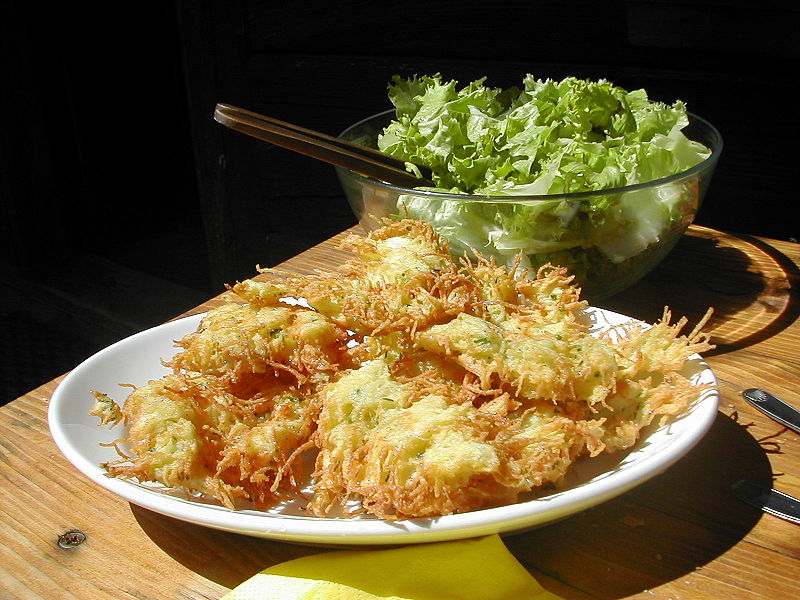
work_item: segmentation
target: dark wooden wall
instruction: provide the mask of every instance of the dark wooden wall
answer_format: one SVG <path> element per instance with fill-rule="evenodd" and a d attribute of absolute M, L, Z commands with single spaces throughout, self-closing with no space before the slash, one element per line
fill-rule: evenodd
<path fill-rule="evenodd" d="M 721 130 L 726 147 L 698 222 L 720 228 L 787 239 L 800 235 L 791 211 L 797 194 L 793 189 L 799 121 L 794 92 L 798 63 L 797 4 L 737 0 L 520 1 L 487 3 L 441 2 L 287 2 L 263 0 L 196 0 L 107 7 L 102 28 L 94 24 L 95 8 L 73 5 L 47 10 L 19 3 L 4 9 L 3 44 L 17 62 L 4 61 L 0 95 L 12 108 L 0 138 L 4 194 L 10 198 L 4 217 L 4 253 L 45 262 L 79 244 L 117 255 L 136 241 L 158 246 L 167 237 L 184 236 L 197 246 L 192 261 L 166 251 L 162 259 L 181 265 L 183 276 L 216 291 L 224 283 L 253 274 L 254 264 L 272 265 L 355 222 L 331 167 L 228 130 L 212 120 L 214 103 L 224 101 L 334 134 L 360 118 L 390 107 L 385 87 L 393 74 L 438 73 L 465 82 L 485 75 L 494 86 L 517 85 L 526 73 L 557 79 L 568 75 L 609 79 L 628 88 L 644 87 L 655 100 L 682 99 Z M 36 232 L 39 251 L 30 249 L 31 232 Z M 128 249 L 124 260 L 134 260 L 136 252 Z"/>
<path fill-rule="evenodd" d="M 169 1 L 127 6 L 92 3 L 34 3 L 14 0 L 0 3 L 0 138 L 1 250 L 0 263 L 42 277 L 88 251 L 145 270 L 162 271 L 171 278 L 170 261 L 180 260 L 182 283 L 201 289 L 211 289 L 204 243 L 194 243 L 203 221 L 199 206 L 176 10 Z M 187 257 L 174 256 L 185 244 Z"/>

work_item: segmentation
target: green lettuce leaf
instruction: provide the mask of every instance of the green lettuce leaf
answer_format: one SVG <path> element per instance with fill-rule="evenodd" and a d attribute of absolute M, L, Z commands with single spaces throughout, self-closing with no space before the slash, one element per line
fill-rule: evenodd
<path fill-rule="evenodd" d="M 456 251 L 472 248 L 509 262 L 521 251 L 532 266 L 560 253 L 589 249 L 615 264 L 626 260 L 652 245 L 683 216 L 679 206 L 695 191 L 679 184 L 615 194 L 598 194 L 582 200 L 552 200 L 514 201 L 513 197 L 599 191 L 650 181 L 687 170 L 710 156 L 709 148 L 688 139 L 682 131 L 688 123 L 686 107 L 680 100 L 670 105 L 650 100 L 644 90 L 628 91 L 606 80 L 592 81 L 570 77 L 557 81 L 526 76 L 520 88 L 499 89 L 486 86 L 484 77 L 463 87 L 438 75 L 407 78 L 393 77 L 388 96 L 395 107 L 395 118 L 378 136 L 378 147 L 385 152 L 433 169 L 434 191 L 485 196 L 507 196 L 507 201 L 462 202 L 409 195 L 401 198 L 398 208 L 404 215 L 429 221 Z"/>

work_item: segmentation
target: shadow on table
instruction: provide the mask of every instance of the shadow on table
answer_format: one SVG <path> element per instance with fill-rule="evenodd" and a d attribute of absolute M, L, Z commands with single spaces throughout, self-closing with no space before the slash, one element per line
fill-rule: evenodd
<path fill-rule="evenodd" d="M 685 236 L 656 269 L 631 288 L 614 297 L 598 303 L 601 307 L 649 322 L 660 320 L 665 305 L 670 307 L 674 319 L 685 316 L 695 324 L 711 306 L 715 311 L 705 330 L 711 332 L 717 348 L 704 356 L 708 357 L 755 344 L 778 333 L 793 323 L 800 314 L 800 304 L 794 282 L 798 281 L 800 271 L 791 259 L 775 248 L 753 237 L 739 234 L 728 234 L 728 239 L 709 238 L 690 234 Z M 757 265 L 753 257 L 763 260 L 763 268 Z"/>
<path fill-rule="evenodd" d="M 568 600 L 585 598 L 616 599 L 640 593 L 683 577 L 715 559 L 742 540 L 762 517 L 762 512 L 736 499 L 731 492 L 732 485 L 743 478 L 772 486 L 772 471 L 765 450 L 748 432 L 747 428 L 720 412 L 710 431 L 692 451 L 665 472 L 622 496 L 548 527 L 505 538 L 506 545 L 533 573 L 540 572 L 557 581 L 551 590 Z M 568 581 L 571 587 L 559 587 L 558 581 Z"/>
<path fill-rule="evenodd" d="M 135 505 L 130 505 L 133 516 L 151 540 L 167 554 L 188 569 L 227 588 L 233 588 L 264 569 L 284 561 L 322 552 L 328 549 L 289 544 L 216 530 L 167 517 Z"/>

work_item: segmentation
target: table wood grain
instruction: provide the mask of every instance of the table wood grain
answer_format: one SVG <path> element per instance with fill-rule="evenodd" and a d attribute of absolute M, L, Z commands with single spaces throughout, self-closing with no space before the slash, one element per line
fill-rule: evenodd
<path fill-rule="evenodd" d="M 800 527 L 765 514 L 733 498 L 730 485 L 743 478 L 758 480 L 800 497 L 800 436 L 772 421 L 742 401 L 741 392 L 748 387 L 765 387 L 795 406 L 800 406 L 798 275 L 800 245 L 693 226 L 663 263 L 639 284 L 599 306 L 650 321 L 659 318 L 665 305 L 694 322 L 711 306 L 716 310 L 708 327 L 718 347 L 705 357 L 719 379 L 722 403 L 710 432 L 676 465 L 624 495 L 550 526 L 504 538 L 509 549 L 546 587 L 568 599 L 772 599 L 796 597 L 800 582 Z M 59 377 L 0 408 L 0 599 L 216 599 L 257 571 L 276 563 L 327 549 L 276 542 L 218 531 L 174 520 L 138 507 L 96 486 L 65 460 L 50 437 L 47 420 L 48 401 L 59 383 Z M 280 265 L 299 274 L 334 268 L 350 256 L 338 246 L 346 231 Z M 57 545 L 58 536 L 73 528 L 86 533 L 86 542 L 67 551 Z M 216 297 L 191 312 L 199 312 L 220 304 Z"/>

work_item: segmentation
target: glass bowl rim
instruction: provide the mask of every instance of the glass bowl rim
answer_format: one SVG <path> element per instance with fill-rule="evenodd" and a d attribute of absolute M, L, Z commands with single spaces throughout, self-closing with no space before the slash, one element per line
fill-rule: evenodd
<path fill-rule="evenodd" d="M 523 195 L 508 195 L 494 196 L 441 192 L 396 186 L 371 177 L 365 176 L 344 167 L 336 166 L 336 170 L 370 185 L 399 193 L 441 199 L 489 202 L 551 201 L 556 200 L 577 200 L 600 196 L 620 194 L 655 187 L 689 177 L 713 167 L 717 161 L 723 148 L 723 137 L 715 126 L 705 119 L 691 112 L 687 111 L 690 122 L 694 121 L 707 128 L 713 141 L 710 156 L 687 170 L 664 177 L 636 184 L 596 190 L 555 194 Z M 350 125 L 339 134 L 339 138 L 370 121 L 396 113 L 393 108 L 369 116 Z"/>

